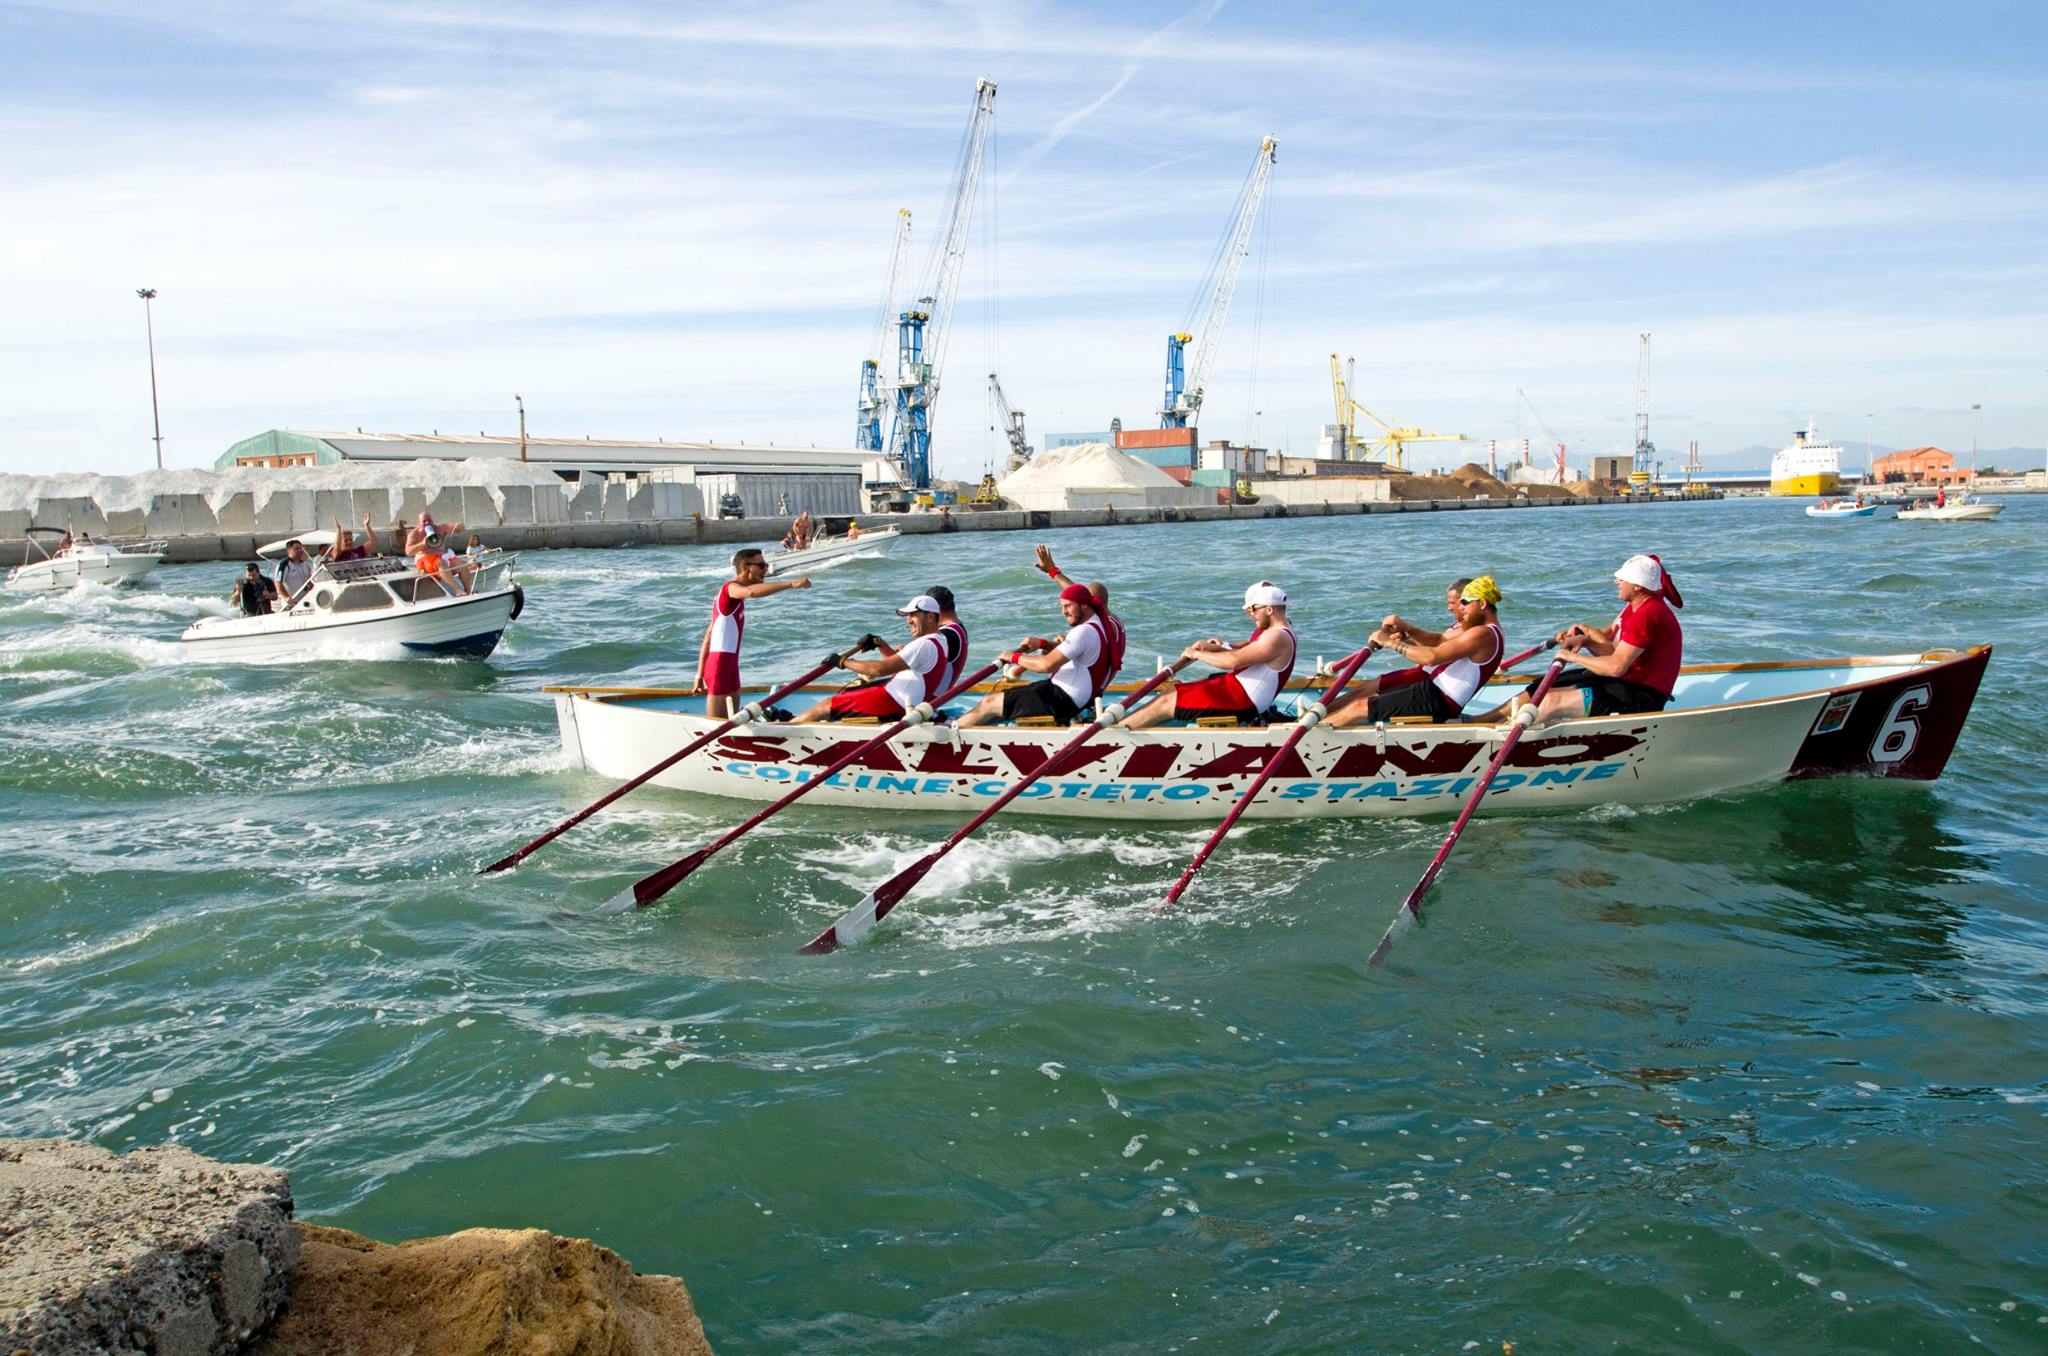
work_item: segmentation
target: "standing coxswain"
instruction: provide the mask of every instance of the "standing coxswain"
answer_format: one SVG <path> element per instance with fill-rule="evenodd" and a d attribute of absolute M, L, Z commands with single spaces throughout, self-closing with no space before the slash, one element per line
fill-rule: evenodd
<path fill-rule="evenodd" d="M 1618 715 L 1661 711 L 1669 703 L 1682 663 L 1682 630 L 1673 609 L 1683 607 L 1683 600 L 1657 555 L 1639 554 L 1630 557 L 1614 573 L 1617 595 L 1625 605 L 1611 627 L 1573 626 L 1557 634 L 1559 657 L 1575 663 L 1561 672 L 1536 713 L 1539 723 L 1584 716 Z M 1535 682 L 1512 701 L 1510 715 L 1528 706 Z"/>
<path fill-rule="evenodd" d="M 1380 647 L 1397 652 L 1412 665 L 1363 683 L 1331 703 L 1325 724 L 1335 728 L 1402 717 L 1424 717 L 1439 723 L 1454 721 L 1499 667 L 1505 655 L 1505 643 L 1497 609 L 1503 595 L 1490 575 L 1463 581 L 1447 604 L 1457 623 L 1443 633 L 1433 632 L 1390 614 L 1370 639 Z"/>
<path fill-rule="evenodd" d="M 764 597 L 789 589 L 809 589 L 812 581 L 807 577 L 771 582 L 766 579 L 767 565 L 763 554 L 758 548 L 744 548 L 732 556 L 734 578 L 720 586 L 700 646 L 696 678 L 690 695 L 707 695 L 706 715 L 721 720 L 733 714 L 735 698 L 740 690 L 739 655 L 745 625 L 744 604 L 750 598 Z"/>
<path fill-rule="evenodd" d="M 999 719 L 1013 721 L 1030 717 L 1049 717 L 1057 724 L 1068 725 L 1104 691 L 1122 660 L 1121 627 L 1113 633 L 1108 616 L 1088 587 L 1069 583 L 1059 594 L 1059 605 L 1069 628 L 1062 639 L 1027 636 L 1004 661 L 1024 671 L 1050 675 L 1042 680 L 990 693 L 955 723 L 958 728 L 969 728 Z"/>
<path fill-rule="evenodd" d="M 1180 685 L 1136 710 L 1124 723 L 1129 728 L 1146 728 L 1171 719 L 1189 720 L 1207 717 L 1234 717 L 1242 721 L 1264 715 L 1291 676 L 1297 654 L 1297 640 L 1287 617 L 1287 593 L 1271 581 L 1260 581 L 1245 589 L 1243 610 L 1251 616 L 1255 629 L 1247 640 L 1235 645 L 1212 638 L 1186 646 L 1180 656 L 1220 670 L 1214 677 Z"/>
<path fill-rule="evenodd" d="M 941 634 L 941 605 L 931 594 L 919 594 L 896 611 L 904 619 L 912 639 L 898 650 L 871 634 L 863 639 L 862 648 L 875 648 L 883 651 L 877 659 L 841 658 L 840 666 L 872 681 L 832 695 L 795 717 L 794 723 L 801 724 L 868 716 L 883 721 L 898 721 L 916 704 L 930 701 L 945 690 L 950 669 L 947 645 Z"/>

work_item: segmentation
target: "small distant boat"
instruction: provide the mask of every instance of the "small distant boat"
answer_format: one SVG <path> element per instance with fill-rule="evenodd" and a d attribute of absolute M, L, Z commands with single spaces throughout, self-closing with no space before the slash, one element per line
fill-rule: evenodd
<path fill-rule="evenodd" d="M 383 557 L 319 564 L 290 609 L 265 615 L 201 618 L 179 637 L 188 655 L 201 659 L 262 660 L 313 658 L 362 646 L 394 645 L 411 654 L 484 658 L 496 647 L 507 625 L 524 611 L 524 590 L 511 580 L 512 555 L 491 550 L 471 559 L 475 571 L 469 593 L 445 585 L 439 576 L 419 572 L 409 559 Z"/>
<path fill-rule="evenodd" d="M 809 568 L 822 563 L 870 551 L 885 551 L 902 535 L 900 529 L 894 527 L 872 531 L 864 531 L 854 538 L 814 538 L 812 544 L 803 550 L 769 552 L 765 557 L 770 575 Z"/>
<path fill-rule="evenodd" d="M 1967 492 L 1946 496 L 1946 502 L 1939 505 L 1926 501 L 1914 507 L 1901 509 L 1897 516 L 1898 521 L 1944 522 L 1963 521 L 1985 521 L 1996 517 L 2005 508 L 2002 502 L 1984 501 Z"/>
<path fill-rule="evenodd" d="M 66 529 L 32 526 L 27 529 L 23 563 L 7 572 L 5 588 L 15 591 L 65 591 L 84 581 L 117 587 L 138 582 L 163 559 L 167 543 L 160 541 L 119 544 L 82 537 L 68 544 L 63 541 L 71 535 Z"/>
<path fill-rule="evenodd" d="M 1804 511 L 1809 518 L 1832 520 L 1872 517 L 1877 513 L 1879 505 L 1858 503 L 1852 500 L 1824 500 L 1820 505 L 1808 505 Z"/>

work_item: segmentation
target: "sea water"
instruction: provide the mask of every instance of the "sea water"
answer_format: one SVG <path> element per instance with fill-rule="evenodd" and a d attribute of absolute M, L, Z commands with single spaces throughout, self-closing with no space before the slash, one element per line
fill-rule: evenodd
<path fill-rule="evenodd" d="M 1056 532 L 1047 540 L 1072 575 L 1107 580 L 1131 631 L 1131 674 L 1193 639 L 1242 632 L 1241 589 L 1264 577 L 1287 587 L 1306 655 L 1345 653 L 1389 610 L 1432 625 L 1453 576 L 1493 573 L 1511 644 L 1615 612 L 1610 571 L 1632 551 L 1661 553 L 1685 593 L 1686 658 L 1699 662 L 1999 646 L 1947 774 L 1939 783 L 1807 782 L 1687 805 L 1475 822 L 1387 969 L 1363 961 L 1447 827 L 1437 822 L 1263 822 L 1234 833 L 1173 915 L 1149 914 L 1205 828 L 1005 816 L 957 852 L 859 949 L 808 959 L 793 948 L 946 833 L 956 816 L 799 808 L 752 834 L 649 911 L 568 919 L 737 820 L 749 805 L 646 789 L 501 876 L 472 872 L 608 788 L 563 763 L 545 683 L 686 685 L 724 548 L 530 553 L 520 568 L 530 605 L 492 660 L 187 663 L 175 638 L 191 617 L 219 610 L 236 564 L 160 567 L 142 589 L 0 599 L 0 1134 L 78 1136 L 117 1150 L 166 1142 L 290 1170 L 300 1216 L 395 1240 L 475 1226 L 536 1226 L 599 1240 L 643 1270 L 684 1275 L 720 1351 L 1491 1351 L 2048 1350 L 2048 865 L 2040 835 L 2043 501 L 2020 499 L 1989 524 L 1809 523 L 1795 501 L 1432 514 Z M 980 655 L 1059 625 L 1022 533 L 907 538 L 749 608 L 746 678 L 793 676 L 933 583 L 956 590 Z"/>

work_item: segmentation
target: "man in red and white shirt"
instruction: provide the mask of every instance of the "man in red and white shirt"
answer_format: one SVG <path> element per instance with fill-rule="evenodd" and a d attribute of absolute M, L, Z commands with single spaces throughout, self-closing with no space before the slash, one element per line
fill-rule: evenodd
<path fill-rule="evenodd" d="M 1233 717 L 1254 720 L 1266 712 L 1291 676 L 1296 656 L 1296 640 L 1287 616 L 1287 593 L 1271 581 L 1258 581 L 1245 591 L 1243 610 L 1251 616 L 1255 630 L 1247 640 L 1235 645 L 1212 638 L 1185 647 L 1180 657 L 1200 662 L 1221 671 L 1209 678 L 1180 684 L 1132 713 L 1124 723 L 1128 728 L 1145 728 L 1172 719 L 1192 720 L 1207 717 Z"/>
<path fill-rule="evenodd" d="M 1058 640 L 1027 636 L 1005 661 L 1024 671 L 1051 675 L 1046 679 L 988 694 L 954 725 L 966 729 L 999 719 L 1013 721 L 1029 717 L 1048 717 L 1057 724 L 1070 724 L 1107 688 L 1123 657 L 1121 627 L 1112 630 L 1113 623 L 1088 587 L 1069 583 L 1059 594 L 1060 608 L 1070 629 Z"/>
<path fill-rule="evenodd" d="M 838 693 L 802 712 L 793 722 L 799 724 L 867 717 L 885 721 L 900 720 L 914 705 L 932 700 L 944 690 L 950 667 L 949 651 L 941 635 L 941 607 L 929 594 L 919 594 L 898 610 L 912 635 L 909 643 L 899 648 L 874 659 L 842 658 L 841 666 L 872 681 Z"/>
<path fill-rule="evenodd" d="M 811 582 L 808 577 L 771 582 L 766 579 L 768 568 L 763 553 L 757 548 L 744 548 L 733 556 L 734 579 L 722 584 L 714 600 L 712 614 L 701 640 L 696 679 L 690 695 L 707 695 L 706 715 L 719 720 L 733 715 L 735 699 L 740 690 L 739 655 L 745 625 L 744 604 L 749 598 L 764 597 L 789 589 L 809 589 Z"/>
<path fill-rule="evenodd" d="M 1610 627 L 1574 626 L 1558 634 L 1559 655 L 1576 663 L 1562 671 L 1537 712 L 1539 723 L 1581 717 L 1662 711 L 1671 698 L 1682 663 L 1682 631 L 1673 609 L 1683 607 L 1683 601 L 1657 555 L 1632 555 L 1615 573 L 1616 590 L 1625 607 Z M 1513 700 L 1511 715 L 1527 706 L 1535 683 Z"/>

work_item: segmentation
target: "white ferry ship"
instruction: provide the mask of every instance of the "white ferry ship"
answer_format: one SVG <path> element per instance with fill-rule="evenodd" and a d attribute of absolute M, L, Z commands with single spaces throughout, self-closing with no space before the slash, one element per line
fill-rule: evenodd
<path fill-rule="evenodd" d="M 1807 428 L 1795 433 L 1793 443 L 1775 454 L 1771 466 L 1771 494 L 1787 496 L 1833 495 L 1840 486 L 1840 448 L 1815 436 L 1813 425 L 1810 420 Z"/>

